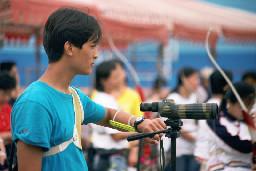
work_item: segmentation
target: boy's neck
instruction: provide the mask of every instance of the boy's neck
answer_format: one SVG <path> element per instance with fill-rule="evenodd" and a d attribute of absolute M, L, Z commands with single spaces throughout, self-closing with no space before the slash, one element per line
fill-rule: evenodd
<path fill-rule="evenodd" d="M 70 72 L 68 71 L 70 70 L 65 70 L 63 66 L 60 69 L 60 65 L 59 65 L 55 63 L 50 63 L 46 71 L 38 81 L 40 81 L 44 82 L 55 89 L 66 94 L 70 94 L 70 92 L 68 88 L 71 82 L 75 75 Z"/>

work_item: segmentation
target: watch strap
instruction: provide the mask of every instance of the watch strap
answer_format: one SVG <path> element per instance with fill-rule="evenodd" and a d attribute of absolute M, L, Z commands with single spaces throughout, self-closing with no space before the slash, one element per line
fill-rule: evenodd
<path fill-rule="evenodd" d="M 146 118 L 143 116 L 139 117 L 142 119 L 138 120 L 137 121 L 138 118 L 135 120 L 133 125 L 132 125 L 137 133 L 138 132 L 139 132 L 137 128 L 139 124 L 145 120 Z"/>

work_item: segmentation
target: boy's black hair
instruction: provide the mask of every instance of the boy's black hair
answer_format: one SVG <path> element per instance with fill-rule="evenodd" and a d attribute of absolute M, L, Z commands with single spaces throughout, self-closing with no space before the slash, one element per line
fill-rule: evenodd
<path fill-rule="evenodd" d="M 255 97 L 255 90 L 253 86 L 246 82 L 238 82 L 234 84 L 234 86 L 241 98 L 248 103 L 254 103 Z M 228 98 L 232 103 L 236 103 L 238 101 L 233 92 L 231 88 L 229 88 L 225 94 L 221 102 L 220 109 L 221 110 L 226 109 L 226 104 Z"/>
<path fill-rule="evenodd" d="M 16 82 L 15 78 L 14 78 L 7 74 L 0 74 L 0 90 L 5 90 L 3 91 L 15 89 L 16 87 Z"/>
<path fill-rule="evenodd" d="M 225 92 L 224 93 L 224 88 L 227 84 L 226 80 L 224 78 L 218 70 L 216 70 L 210 75 L 209 80 L 211 91 L 212 96 L 214 94 L 224 94 Z M 233 80 L 233 75 L 230 71 L 224 70 L 224 72 L 231 81 Z"/>
<path fill-rule="evenodd" d="M 91 41 L 97 45 L 100 41 L 102 37 L 102 32 L 99 24 L 95 18 L 81 11 L 69 8 L 61 8 L 56 11 L 50 15 L 45 25 L 43 33 L 43 44 L 49 60 L 49 63 L 52 63 L 58 61 L 64 53 L 64 44 L 68 41 L 80 49 L 85 42 Z"/>

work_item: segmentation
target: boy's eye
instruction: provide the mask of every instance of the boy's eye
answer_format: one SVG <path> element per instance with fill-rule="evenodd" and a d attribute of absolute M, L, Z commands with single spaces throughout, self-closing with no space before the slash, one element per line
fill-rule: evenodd
<path fill-rule="evenodd" d="M 91 45 L 91 47 L 96 47 L 97 45 L 98 44 L 95 44 Z"/>

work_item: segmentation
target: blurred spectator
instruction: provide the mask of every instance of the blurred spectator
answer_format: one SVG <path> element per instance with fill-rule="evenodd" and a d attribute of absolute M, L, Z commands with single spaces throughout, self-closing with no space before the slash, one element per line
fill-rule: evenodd
<path fill-rule="evenodd" d="M 92 140 L 93 146 L 96 150 L 96 154 L 94 158 L 94 170 L 97 171 L 111 170 L 112 171 L 123 171 L 127 170 L 127 160 L 125 156 L 128 148 L 128 142 L 126 139 L 127 135 L 132 134 L 125 132 L 120 132 L 116 130 L 109 128 L 103 127 L 98 125 L 92 124 Z M 112 82 L 115 78 L 117 72 L 116 68 L 116 64 L 112 61 L 106 61 L 98 65 L 96 69 L 96 76 L 95 87 L 97 91 L 94 95 L 94 97 L 92 100 L 106 107 L 114 108 L 118 110 L 119 108 L 118 104 L 114 97 L 107 93 L 110 93 L 112 88 Z"/>
<path fill-rule="evenodd" d="M 177 137 L 176 154 L 176 169 L 179 171 L 188 171 L 186 170 L 194 171 L 198 171 L 199 165 L 195 158 L 193 154 L 194 152 L 194 148 L 196 137 L 197 127 L 196 120 L 192 119 L 184 119 L 183 121 L 182 119 L 183 125 L 181 129 L 181 135 L 178 139 Z M 198 71 L 192 68 L 188 67 L 184 67 L 179 71 L 178 78 L 178 84 L 176 88 L 167 98 L 169 99 L 173 99 L 176 104 L 188 104 L 195 103 L 197 102 L 197 98 L 195 93 L 197 90 L 200 83 L 199 75 Z M 164 139 L 165 143 L 169 142 L 169 145 L 171 140 L 165 137 Z"/>
<path fill-rule="evenodd" d="M 144 143 L 141 148 L 143 147 L 141 154 L 143 153 L 143 154 L 140 159 L 141 162 L 140 169 L 156 170 L 161 167 L 160 166 L 158 150 L 159 145 L 149 145 L 145 143 Z M 165 87 L 165 86 L 167 82 L 164 77 L 158 75 L 155 79 L 152 87 L 147 96 L 146 101 L 148 103 L 150 103 L 160 101 L 167 98 L 168 94 L 170 93 L 170 89 Z M 159 118 L 159 113 L 157 112 L 145 112 L 146 117 L 147 116 L 151 116 L 153 118 Z M 170 156 L 166 154 L 166 160 L 168 160 Z M 142 144 L 142 143 L 143 142 L 139 143 Z"/>
<path fill-rule="evenodd" d="M 5 158 L 10 156 L 11 148 L 12 137 L 11 132 L 11 124 L 10 117 L 12 108 L 8 103 L 10 100 L 13 89 L 15 89 L 16 85 L 16 80 L 12 77 L 7 74 L 0 74 L 0 143 L 2 147 L 1 146 L 0 157 L 0 161 L 1 165 L 4 165 Z M 2 143 L 4 143 L 5 147 L 4 148 Z"/>
<path fill-rule="evenodd" d="M 214 70 L 214 69 L 210 67 L 206 67 L 202 69 L 201 68 L 200 73 L 201 83 L 198 88 L 197 93 L 197 102 L 201 103 L 205 102 L 209 99 L 210 95 L 210 91 L 209 80 L 208 82 L 209 78 L 209 77 Z"/>
<path fill-rule="evenodd" d="M 151 103 L 161 101 L 164 99 L 168 98 L 167 97 L 170 93 L 170 89 L 165 88 L 165 86 L 167 82 L 162 76 L 157 76 L 155 79 L 155 80 L 147 98 L 147 103 Z M 153 167 L 154 166 L 153 164 L 156 160 L 156 166 L 158 170 L 161 168 L 161 164 L 159 159 L 160 155 L 159 153 L 160 147 L 159 145 L 150 145 L 152 146 L 148 147 L 152 155 L 148 156 L 148 160 L 147 163 L 152 163 L 152 166 L 152 171 L 155 169 L 155 170 L 157 169 Z M 149 115 L 153 117 L 151 118 L 155 118 L 160 117 L 158 112 L 150 112 Z M 169 161 L 171 157 L 171 153 L 167 152 L 165 152 L 165 160 L 168 161 Z M 165 146 L 163 146 L 167 148 L 164 149 L 167 149 L 168 148 Z M 147 165 L 145 167 L 149 168 Z M 150 160 L 151 158 L 151 162 Z M 146 160 L 146 157 L 145 158 Z"/>
<path fill-rule="evenodd" d="M 199 128 L 196 141 L 194 154 L 196 158 L 200 163 L 201 164 L 200 171 L 205 171 L 206 163 L 209 157 L 208 149 L 208 143 L 207 138 L 208 134 L 207 129 L 207 125 L 206 120 L 199 120 L 198 123 Z M 222 99 L 225 93 L 228 88 L 228 84 L 224 78 L 218 70 L 215 70 L 210 76 L 209 78 L 211 97 L 207 102 L 208 103 L 215 103 L 219 106 Z M 224 70 L 224 71 L 228 78 L 232 81 L 232 74 L 230 71 Z"/>
<path fill-rule="evenodd" d="M 141 99 L 139 95 L 136 91 L 132 89 L 127 86 L 126 76 L 126 72 L 124 66 L 124 65 L 121 61 L 117 59 L 113 59 L 112 62 L 115 63 L 115 73 L 112 77 L 111 92 L 108 92 L 116 98 L 119 106 L 121 110 L 132 114 L 138 117 L 144 115 L 140 110 L 140 107 Z M 129 153 L 128 160 L 128 166 L 131 167 L 135 167 L 138 162 L 138 154 L 139 148 L 134 146 L 132 146 Z M 134 141 L 133 143 L 138 143 L 138 141 Z"/>
<path fill-rule="evenodd" d="M 230 87 L 225 94 L 221 102 L 219 116 L 217 120 L 208 120 L 207 123 L 208 127 L 207 131 L 209 135 L 207 136 L 209 144 L 208 143 L 209 151 L 209 158 L 207 164 L 207 170 L 244 171 L 250 171 L 252 166 L 252 150 L 251 137 L 249 132 L 248 127 L 244 121 L 242 112 L 241 107 Z M 246 106 L 249 110 L 251 109 L 255 99 L 255 91 L 253 87 L 249 84 L 244 82 L 240 82 L 233 84 L 238 93 L 241 97 Z"/>
<path fill-rule="evenodd" d="M 244 81 L 252 85 L 255 89 L 256 91 L 256 71 L 247 71 L 243 74 L 242 79 L 242 81 Z M 250 113 L 252 114 L 255 119 L 256 117 L 256 100 L 255 98 L 255 103 Z M 255 121 L 256 123 L 256 118 Z"/>
<path fill-rule="evenodd" d="M 159 76 L 155 79 L 153 86 L 149 95 L 147 98 L 147 102 L 150 103 L 160 101 L 162 101 L 162 99 L 166 99 L 168 95 L 170 92 L 171 91 L 167 91 L 162 88 L 166 85 L 166 81 L 163 77 Z M 159 117 L 159 113 L 157 112 L 151 112 L 151 116 L 154 118 Z"/>
<path fill-rule="evenodd" d="M 242 81 L 244 81 L 250 84 L 256 89 L 256 71 L 245 71 L 247 72 L 243 73 L 242 77 Z"/>
<path fill-rule="evenodd" d="M 219 105 L 222 98 L 228 88 L 228 84 L 224 78 L 218 70 L 215 70 L 210 76 L 209 80 L 210 84 L 211 95 L 211 99 Z M 223 70 L 224 72 L 231 81 L 233 80 L 233 76 L 232 72 L 231 72 L 227 70 Z"/>
<path fill-rule="evenodd" d="M 140 116 L 144 114 L 140 111 L 140 106 L 141 100 L 139 94 L 134 90 L 126 86 L 126 72 L 123 64 L 120 60 L 116 59 L 112 59 L 114 60 L 109 60 L 108 63 L 114 64 L 113 71 L 112 69 L 112 74 L 109 79 L 109 83 L 107 87 L 105 87 L 104 92 L 113 96 L 114 96 L 118 103 L 120 110 L 130 113 L 136 116 Z M 131 145 L 130 148 L 128 158 L 128 165 L 129 169 L 135 167 L 138 161 L 138 147 L 134 145 Z M 93 91 L 90 99 L 94 99 L 97 94 L 97 91 Z M 132 144 L 136 144 L 139 142 L 137 141 L 133 141 Z"/>
<path fill-rule="evenodd" d="M 14 79 L 15 77 L 16 83 L 16 88 L 12 91 L 11 96 L 11 98 L 9 102 L 9 103 L 12 107 L 14 103 L 19 95 L 19 76 L 16 64 L 15 62 L 10 61 L 8 62 L 4 62 L 0 63 L 0 72 L 6 74 L 7 74 L 13 77 Z"/>
<path fill-rule="evenodd" d="M 166 81 L 163 77 L 159 76 L 157 76 L 155 80 L 152 88 L 150 92 L 148 98 L 147 96 L 147 101 L 150 102 L 161 101 L 161 100 L 166 98 L 170 92 L 171 91 L 167 91 L 164 89 L 164 85 L 165 86 L 167 82 Z"/>
<path fill-rule="evenodd" d="M 140 107 L 141 99 L 139 95 L 136 91 L 132 89 L 127 86 L 126 76 L 126 72 L 124 66 L 124 65 L 120 60 L 116 59 L 112 60 L 109 60 L 114 62 L 116 66 L 116 74 L 113 78 L 112 86 L 111 91 L 112 89 L 111 94 L 117 99 L 120 109 L 127 112 L 139 117 L 143 115 L 143 112 L 140 111 Z"/>

